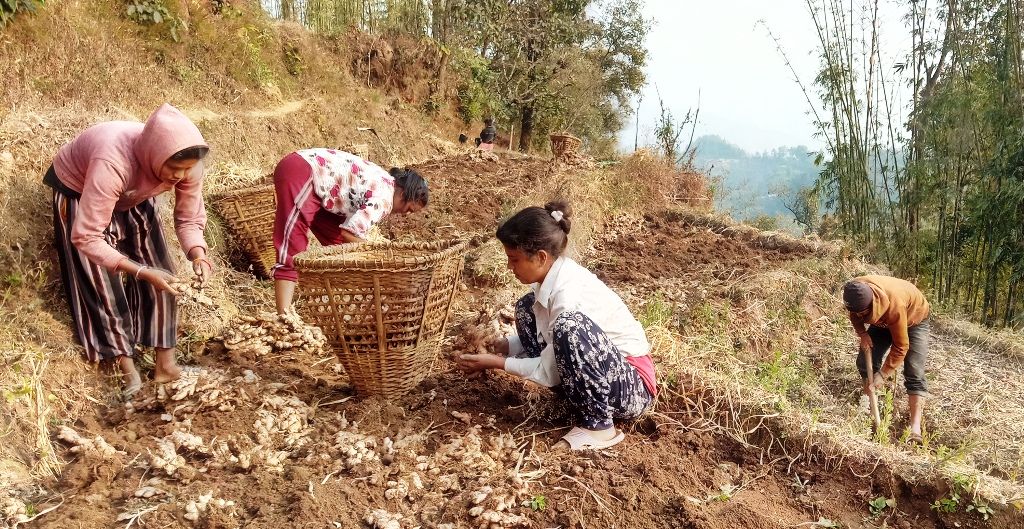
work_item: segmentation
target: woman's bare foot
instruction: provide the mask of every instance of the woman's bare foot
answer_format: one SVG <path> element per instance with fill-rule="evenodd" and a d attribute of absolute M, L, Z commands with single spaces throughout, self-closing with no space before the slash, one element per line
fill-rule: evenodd
<path fill-rule="evenodd" d="M 178 379 L 182 373 L 182 369 L 176 363 L 174 348 L 156 348 L 154 372 L 153 378 L 156 383 L 167 383 Z"/>
<path fill-rule="evenodd" d="M 121 371 L 124 386 L 123 391 L 124 395 L 129 397 L 141 390 L 142 384 L 141 376 L 135 367 L 132 358 L 125 355 L 118 356 L 118 364 Z"/>

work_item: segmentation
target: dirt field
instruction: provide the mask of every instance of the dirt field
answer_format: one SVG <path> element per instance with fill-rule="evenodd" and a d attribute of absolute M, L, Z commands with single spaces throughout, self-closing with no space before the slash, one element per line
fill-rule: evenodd
<path fill-rule="evenodd" d="M 606 528 L 698 528 L 873 527 L 932 528 L 989 526 L 979 517 L 957 514 L 939 517 L 929 504 L 946 492 L 941 485 L 914 484 L 869 461 L 791 456 L 701 420 L 692 404 L 701 398 L 698 387 L 684 379 L 657 404 L 657 412 L 625 427 L 627 440 L 615 448 L 595 453 L 550 452 L 550 448 L 574 421 L 554 394 L 500 373 L 469 382 L 453 370 L 446 345 L 431 374 L 414 392 L 399 400 L 357 397 L 329 353 L 288 351 L 257 355 L 228 350 L 216 339 L 199 349 L 183 382 L 160 389 L 151 383 L 128 405 L 111 399 L 71 427 L 88 440 L 60 443 L 69 464 L 36 511 L 61 504 L 35 522 L 38 527 L 242 527 L 461 528 L 465 527 Z M 686 215 L 669 211 L 609 220 L 592 246 L 577 253 L 627 299 L 635 301 L 659 288 L 685 299 L 700 298 L 703 285 L 766 273 L 791 261 L 814 255 L 809 244 L 765 244 L 765 240 L 724 235 Z M 530 195 L 532 184 L 556 176 L 547 160 L 506 156 L 496 161 L 462 154 L 417 166 L 429 179 L 437 200 L 426 212 L 382 226 L 382 234 L 398 239 L 455 235 L 471 239 L 476 245 L 449 327 L 449 344 L 486 309 L 499 309 L 522 291 L 519 287 L 507 289 L 483 266 L 496 222 Z M 1020 516 L 998 516 L 991 527 L 1022 527 Z M 895 501 L 874 516 L 867 503 L 880 497 Z M 659 359 L 659 375 L 664 381 L 672 370 Z"/>
<path fill-rule="evenodd" d="M 711 197 L 703 178 L 660 167 L 642 152 L 601 168 L 583 156 L 567 164 L 505 152 L 486 156 L 453 143 L 466 126 L 450 108 L 426 112 L 422 104 L 437 66 L 429 42 L 397 43 L 391 61 L 361 66 L 369 52 L 392 46 L 382 37 L 319 38 L 294 25 L 270 22 L 257 6 L 229 17 L 194 6 L 188 39 L 179 45 L 124 20 L 120 1 L 50 2 L 38 13 L 2 30 L 0 69 L 0 403 L 0 525 L 67 528 L 202 528 L 271 527 L 387 529 L 553 528 L 915 528 L 1024 527 L 1023 339 L 949 318 L 935 320 L 925 448 L 913 450 L 901 444 L 906 399 L 897 385 L 885 440 L 872 440 L 866 415 L 857 411 L 858 387 L 851 351 L 854 342 L 835 292 L 852 275 L 877 270 L 837 243 L 765 233 L 708 214 Z M 243 348 L 230 335 L 273 307 L 271 285 L 227 266 L 233 255 L 223 224 L 212 218 L 207 231 L 216 272 L 208 291 L 183 301 L 179 357 L 189 369 L 180 381 L 160 387 L 150 383 L 129 403 L 121 402 L 118 385 L 79 360 L 51 247 L 51 193 L 38 182 L 57 149 L 91 124 L 111 120 L 139 120 L 167 101 L 195 120 L 213 150 L 204 187 L 208 194 L 259 182 L 282 156 L 298 148 L 366 145 L 369 158 L 385 166 L 411 164 L 429 179 L 433 202 L 422 213 L 383 221 L 378 235 L 401 241 L 462 237 L 471 247 L 441 352 L 424 383 L 400 400 L 357 396 L 331 352 L 313 344 Z M 607 451 L 573 454 L 549 450 L 575 421 L 553 393 L 499 373 L 468 382 L 455 371 L 451 356 L 461 333 L 493 318 L 525 291 L 505 269 L 505 257 L 493 234 L 500 220 L 519 209 L 566 197 L 575 207 L 570 252 L 620 294 L 649 331 L 662 392 L 653 412 L 625 428 L 626 441 Z M 308 68 L 296 75 L 285 63 L 296 49 Z M 139 369 L 147 376 L 153 367 L 143 354 Z"/>

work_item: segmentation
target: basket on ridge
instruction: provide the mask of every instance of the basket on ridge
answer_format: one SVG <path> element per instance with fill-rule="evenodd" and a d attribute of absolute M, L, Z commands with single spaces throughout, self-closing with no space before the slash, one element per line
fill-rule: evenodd
<path fill-rule="evenodd" d="M 267 184 L 253 187 L 227 191 L 211 197 L 210 202 L 218 214 L 223 218 L 232 237 L 234 246 L 252 267 L 257 276 L 269 278 L 271 269 L 276 262 L 276 253 L 273 243 L 273 232 L 277 203 L 274 184 Z"/>
<path fill-rule="evenodd" d="M 550 137 L 552 144 L 552 152 L 556 158 L 561 156 L 567 152 L 575 152 L 582 144 L 582 140 L 566 133 L 567 134 L 552 134 Z"/>
<path fill-rule="evenodd" d="M 294 262 L 300 276 L 298 286 L 303 299 L 302 315 L 307 324 L 320 326 L 359 394 L 376 394 L 391 398 L 403 396 L 426 377 L 439 350 L 455 292 L 460 279 L 467 246 L 465 241 L 445 240 L 433 242 L 407 243 L 352 243 L 310 250 L 296 256 Z"/>

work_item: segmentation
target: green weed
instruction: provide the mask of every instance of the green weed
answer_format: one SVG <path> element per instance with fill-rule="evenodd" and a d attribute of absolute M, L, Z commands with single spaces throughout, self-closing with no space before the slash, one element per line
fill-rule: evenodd
<path fill-rule="evenodd" d="M 242 42 L 243 48 L 251 68 L 248 74 L 253 83 L 260 87 L 274 83 L 275 78 L 273 72 L 262 56 L 262 47 L 271 39 L 271 35 L 266 29 L 251 25 L 247 25 L 239 29 L 238 35 Z"/>
<path fill-rule="evenodd" d="M 173 41 L 179 42 L 179 29 L 186 31 L 188 30 L 187 22 L 180 18 L 171 14 L 162 0 L 127 0 L 126 16 L 131 20 L 141 25 L 145 25 L 149 26 L 166 24 Z"/>
<path fill-rule="evenodd" d="M 544 511 L 547 505 L 546 498 L 542 495 L 538 494 L 532 498 L 527 500 L 523 502 L 523 506 L 531 508 L 534 511 Z"/>
<path fill-rule="evenodd" d="M 887 508 L 894 508 L 896 504 L 895 498 L 888 498 L 881 496 L 867 503 L 872 516 L 876 518 L 882 514 Z"/>
<path fill-rule="evenodd" d="M 980 500 L 976 503 L 972 503 L 967 506 L 966 511 L 969 512 L 974 512 L 981 516 L 986 521 L 994 514 L 994 510 L 990 508 L 986 502 Z"/>
<path fill-rule="evenodd" d="M 294 44 L 285 44 L 283 49 L 284 55 L 284 63 L 289 74 L 295 76 L 299 76 L 307 68 L 303 61 L 300 51 Z"/>
<path fill-rule="evenodd" d="M 651 298 L 645 304 L 639 318 L 640 323 L 646 328 L 652 326 L 669 326 L 672 318 L 672 309 L 671 304 L 665 301 L 664 293 L 659 290 L 654 293 Z"/>
<path fill-rule="evenodd" d="M 959 506 L 960 500 L 959 494 L 955 492 L 952 492 L 948 498 L 942 498 L 937 500 L 931 505 L 931 509 L 944 513 L 952 513 L 956 512 Z"/>
<path fill-rule="evenodd" d="M 720 494 L 714 495 L 708 497 L 708 501 L 718 501 L 722 502 L 731 500 L 738 487 L 731 485 L 728 484 L 720 486 Z"/>

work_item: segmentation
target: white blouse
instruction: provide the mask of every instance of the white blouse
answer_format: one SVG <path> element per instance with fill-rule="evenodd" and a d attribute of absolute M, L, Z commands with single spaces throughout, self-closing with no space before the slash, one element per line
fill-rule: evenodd
<path fill-rule="evenodd" d="M 535 295 L 534 312 L 539 340 L 547 344 L 538 358 L 515 358 L 524 351 L 519 337 L 515 334 L 507 336 L 509 344 L 509 356 L 504 363 L 506 371 L 548 387 L 556 386 L 561 383 L 555 362 L 553 347 L 553 324 L 558 315 L 565 311 L 578 311 L 587 316 L 597 324 L 625 357 L 637 357 L 648 355 L 650 348 L 643 327 L 633 316 L 620 297 L 591 272 L 568 257 L 559 257 L 554 263 L 541 284 L 535 283 L 531 285 Z"/>

